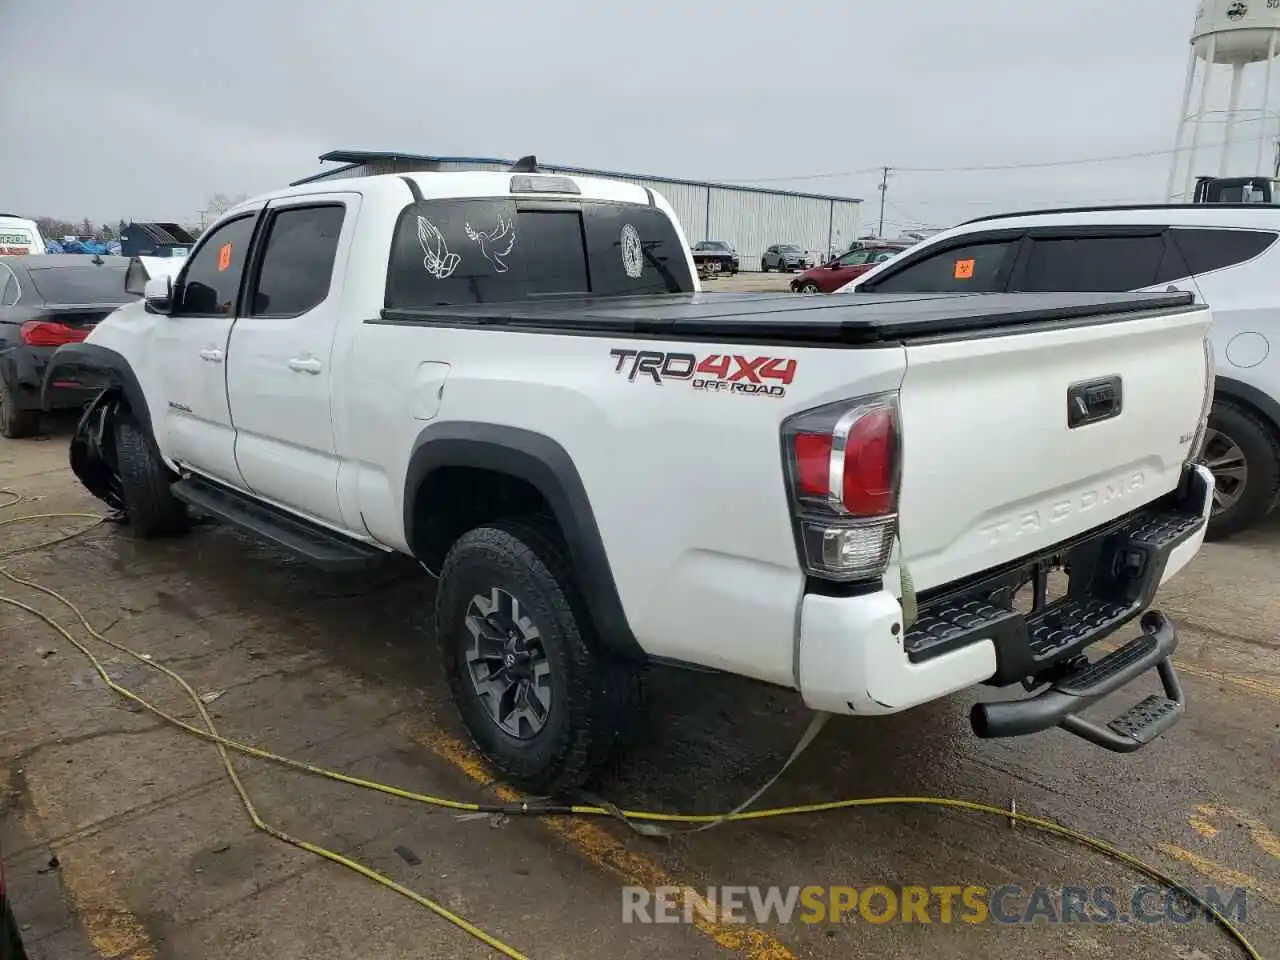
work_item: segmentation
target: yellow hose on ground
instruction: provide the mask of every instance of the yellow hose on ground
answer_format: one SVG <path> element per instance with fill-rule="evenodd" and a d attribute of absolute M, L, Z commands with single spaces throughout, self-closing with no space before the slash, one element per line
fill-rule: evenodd
<path fill-rule="evenodd" d="M 266 823 L 258 813 L 229 757 L 229 750 L 350 785 L 440 808 L 476 813 L 504 813 L 510 815 L 573 815 L 619 817 L 628 821 L 702 825 L 812 814 L 866 807 L 923 806 L 964 810 L 1015 821 L 1075 842 L 1127 866 L 1177 892 L 1211 916 L 1251 960 L 1262 960 L 1261 956 L 1234 924 L 1191 890 L 1157 868 L 1101 840 L 1053 821 L 981 803 L 954 798 L 909 796 L 857 798 L 724 814 L 687 814 L 613 809 L 594 805 L 550 805 L 543 803 L 482 804 L 431 796 L 333 771 L 267 751 L 219 734 L 200 696 L 177 672 L 97 632 L 74 603 L 55 590 L 0 568 L 0 576 L 57 600 L 75 615 L 86 632 L 96 640 L 170 677 L 189 696 L 204 724 L 204 729 L 173 716 L 113 680 L 97 656 L 51 616 L 17 599 L 0 595 L 0 602 L 21 609 L 44 622 L 85 655 L 108 688 L 177 728 L 212 743 L 253 825 L 276 839 L 343 866 L 415 902 L 512 960 L 529 960 L 523 954 L 442 905 L 345 856 L 293 836 Z M 94 522 L 75 532 L 31 545 L 0 552 L 1 559 L 46 548 L 73 539 L 105 521 L 99 514 L 53 513 L 1 519 L 0 526 L 45 519 L 88 519 Z M 2 510 L 24 501 L 22 496 L 7 489 L 0 492 L 13 498 L 0 505 Z"/>

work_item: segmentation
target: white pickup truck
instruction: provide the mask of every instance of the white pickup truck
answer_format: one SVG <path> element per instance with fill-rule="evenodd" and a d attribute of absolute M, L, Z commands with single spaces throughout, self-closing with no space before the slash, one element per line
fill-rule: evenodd
<path fill-rule="evenodd" d="M 358 569 L 391 553 L 412 556 L 437 577 L 434 636 L 464 723 L 485 756 L 514 784 L 547 793 L 577 786 L 628 730 L 649 662 L 714 669 L 793 689 L 815 710 L 861 715 L 894 713 L 977 685 L 1026 688 L 972 708 L 978 736 L 1012 736 L 1060 727 L 1114 751 L 1135 750 L 1169 727 L 1184 709 L 1172 662 L 1174 626 L 1149 606 L 1158 587 L 1199 550 L 1212 498 L 1212 475 L 1197 463 L 1213 377 L 1208 310 L 1184 294 L 803 297 L 700 293 L 685 236 L 664 198 L 638 185 L 535 173 L 470 172 L 340 179 L 283 190 L 236 206 L 206 232 L 177 277 L 148 280 L 143 299 L 112 314 L 82 343 L 59 348 L 49 372 L 103 385 L 72 440 L 72 466 L 88 488 L 121 511 L 125 529 L 142 538 L 183 533 L 190 510 L 243 526 L 324 567 Z M 1083 718 L 1083 709 L 1154 668 L 1165 687 L 1106 725 Z M 1090 663 L 1087 648 L 1133 621 L 1131 639 Z M 1054 569 L 1070 574 L 1065 593 L 1049 588 Z"/>

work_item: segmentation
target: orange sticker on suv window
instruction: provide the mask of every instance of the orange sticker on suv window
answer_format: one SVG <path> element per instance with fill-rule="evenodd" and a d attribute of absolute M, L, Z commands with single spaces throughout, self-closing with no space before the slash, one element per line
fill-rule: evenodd
<path fill-rule="evenodd" d="M 970 279 L 974 276 L 975 266 L 975 259 L 963 259 L 955 261 L 954 272 L 955 279 Z"/>
<path fill-rule="evenodd" d="M 232 252 L 232 243 L 226 243 L 221 246 L 219 250 L 217 270 L 220 272 L 227 270 L 231 264 Z"/>

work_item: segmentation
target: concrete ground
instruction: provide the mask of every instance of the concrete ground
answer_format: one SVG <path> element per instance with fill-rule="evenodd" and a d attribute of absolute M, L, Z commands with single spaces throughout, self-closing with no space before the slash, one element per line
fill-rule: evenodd
<path fill-rule="evenodd" d="M 728 275 L 703 281 L 702 285 L 705 291 L 712 292 L 768 291 L 788 291 L 795 274 L 772 272 L 767 274 L 758 272 L 745 272 L 734 275 Z"/>
<path fill-rule="evenodd" d="M 1084 848 L 996 818 L 951 809 L 879 808 L 731 825 L 670 840 L 644 839 L 614 821 L 470 819 L 240 757 L 236 762 L 265 821 L 355 859 L 471 920 L 532 958 L 917 958 L 1229 958 L 1243 954 L 1209 924 L 971 924 L 898 922 L 623 925 L 621 887 L 746 885 L 1115 887 L 1122 905 L 1145 878 Z M 494 954 L 446 921 L 363 877 L 254 830 L 209 745 L 166 725 L 106 691 L 82 655 L 28 613 L 0 604 L 0 853 L 33 960 L 188 960 L 478 958 Z M 1110 755 L 1058 731 L 1007 742 L 979 742 L 967 731 L 968 694 L 887 719 L 834 719 L 766 798 L 768 806 L 880 795 L 959 797 L 1055 819 L 1107 840 L 1194 886 L 1247 887 L 1245 931 L 1263 957 L 1280 957 L 1280 614 L 1280 519 L 1230 542 L 1210 546 L 1158 599 L 1183 633 L 1179 656 L 1190 714 L 1162 739 L 1133 757 Z M 420 622 L 432 603 L 432 583 L 413 568 L 368 580 L 320 575 L 222 528 L 202 525 L 183 541 L 135 544 L 107 525 L 70 542 L 3 562 L 74 600 L 98 629 L 181 672 L 204 695 L 225 734 L 316 764 L 420 792 L 479 801 L 502 796 L 464 744 Z M 780 766 L 809 720 L 795 696 L 730 678 L 659 671 L 640 743 L 605 776 L 595 792 L 630 808 L 718 811 L 737 805 Z M 99 510 L 65 467 L 68 427 L 46 440 L 0 442 L 0 486 L 31 498 L 0 516 Z M 190 705 L 166 678 L 98 644 L 112 677 L 163 707 L 190 717 Z M 74 530 L 83 520 L 42 520 L 0 527 L 0 552 Z M 47 612 L 71 629 L 75 619 L 49 597 L 0 579 L 0 592 Z"/>

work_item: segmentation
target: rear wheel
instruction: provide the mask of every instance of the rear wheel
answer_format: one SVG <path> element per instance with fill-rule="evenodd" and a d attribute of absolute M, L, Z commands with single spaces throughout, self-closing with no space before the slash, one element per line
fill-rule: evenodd
<path fill-rule="evenodd" d="M 762 259 L 761 264 L 761 272 L 766 273 L 771 272 L 767 261 L 768 260 Z"/>
<path fill-rule="evenodd" d="M 452 547 L 442 567 L 436 601 L 436 637 L 454 700 L 474 744 L 504 778 L 523 790 L 552 795 L 581 785 L 629 734 L 642 706 L 642 667 L 604 656 L 576 589 L 567 557 L 554 534 L 529 522 L 497 522 L 465 533 Z"/>
<path fill-rule="evenodd" d="M 40 424 L 40 412 L 19 408 L 14 392 L 6 380 L 0 376 L 0 435 L 10 439 L 19 439 L 34 435 L 38 432 Z"/>
<path fill-rule="evenodd" d="M 1267 426 L 1251 413 L 1228 403 L 1217 402 L 1212 406 L 1204 448 L 1204 461 L 1215 476 L 1214 506 L 1206 535 L 1209 540 L 1223 539 L 1252 526 L 1269 513 L 1280 490 L 1280 449 L 1274 436 Z"/>
<path fill-rule="evenodd" d="M 175 499 L 169 489 L 173 478 L 150 437 L 131 415 L 122 411 L 114 425 L 117 467 L 128 528 L 133 536 L 143 539 L 177 536 L 186 532 L 191 524 L 185 504 Z"/>

